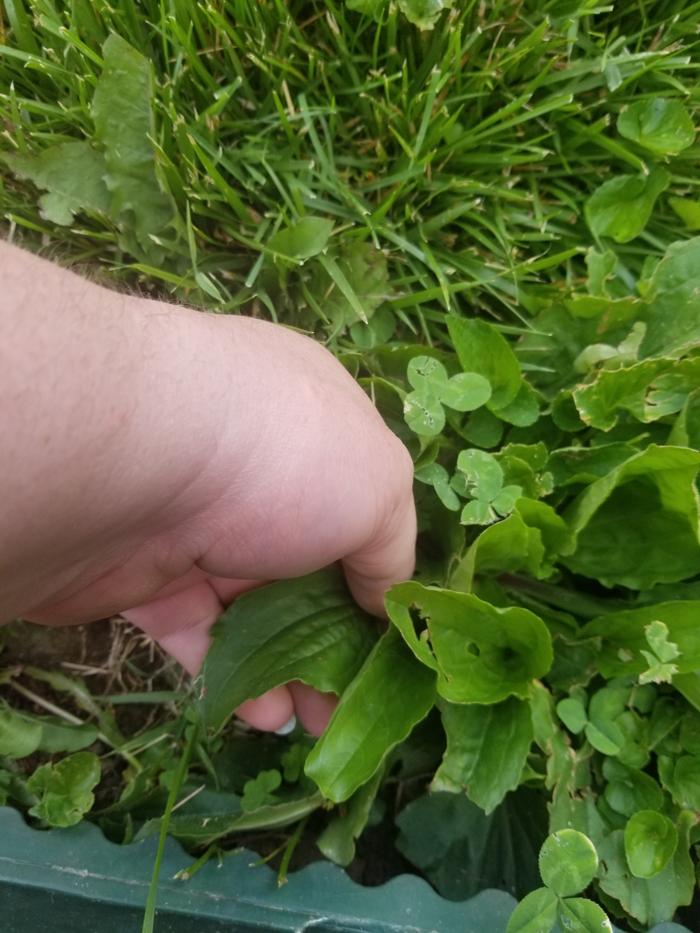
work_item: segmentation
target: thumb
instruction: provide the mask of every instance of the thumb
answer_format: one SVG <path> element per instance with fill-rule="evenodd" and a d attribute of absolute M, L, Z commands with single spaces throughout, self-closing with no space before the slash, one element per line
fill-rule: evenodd
<path fill-rule="evenodd" d="M 348 586 L 359 605 L 372 614 L 381 617 L 385 616 L 384 595 L 392 585 L 411 578 L 415 567 L 416 515 L 412 492 L 404 495 L 389 517 L 369 541 L 358 550 L 344 558 L 342 562 Z"/>

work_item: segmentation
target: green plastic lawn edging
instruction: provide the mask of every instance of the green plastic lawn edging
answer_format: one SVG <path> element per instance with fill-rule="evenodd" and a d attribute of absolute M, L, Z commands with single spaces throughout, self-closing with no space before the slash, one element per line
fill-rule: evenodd
<path fill-rule="evenodd" d="M 161 873 L 156 924 L 157 933 L 251 933 L 255 931 L 375 933 L 504 933 L 515 900 L 503 891 L 488 890 L 463 903 L 445 901 L 420 878 L 403 875 L 377 888 L 361 888 L 334 864 L 317 862 L 291 875 L 286 885 L 278 888 L 274 871 L 258 863 L 257 855 L 244 849 L 231 854 L 220 864 L 213 860 L 187 881 L 176 880 L 175 874 L 193 862 L 176 841 L 168 840 Z M 30 828 L 15 809 L 0 806 L 0 901 L 3 907 L 3 933 L 35 933 L 48 923 L 53 933 L 139 933 L 156 847 L 155 838 L 123 847 L 109 842 L 95 825 L 87 823 L 65 830 L 38 831 Z M 655 926 L 653 933 L 689 933 L 687 929 L 671 922 Z"/>

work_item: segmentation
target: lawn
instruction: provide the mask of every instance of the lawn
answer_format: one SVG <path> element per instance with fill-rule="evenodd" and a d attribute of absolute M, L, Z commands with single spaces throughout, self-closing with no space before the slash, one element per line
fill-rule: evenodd
<path fill-rule="evenodd" d="M 603 907 L 617 924 L 639 931 L 674 917 L 698 926 L 695 880 L 700 829 L 700 524 L 697 483 L 700 458 L 700 175 L 695 129 L 700 99 L 700 4 L 676 2 L 357 0 L 319 2 L 7 0 L 0 4 L 0 219 L 3 235 L 102 281 L 220 313 L 248 313 L 313 333 L 355 375 L 414 455 L 420 530 L 416 579 L 389 592 L 390 628 L 382 635 L 355 609 L 332 571 L 248 594 L 226 613 L 201 676 L 216 702 L 200 703 L 158 659 L 121 655 L 125 672 L 108 682 L 17 662 L 10 636 L 0 657 L 0 800 L 25 810 L 40 827 L 91 818 L 119 843 L 167 828 L 202 862 L 245 840 L 257 843 L 281 873 L 319 852 L 369 881 L 369 851 L 381 851 L 385 874 L 413 865 L 446 897 L 463 900 L 489 885 L 511 891 L 540 913 L 537 927 L 514 914 L 511 930 L 548 931 L 556 918 L 600 930 Z M 315 681 L 319 675 L 293 647 L 307 637 L 302 595 L 312 591 L 339 635 L 323 667 L 343 700 L 324 738 L 257 736 L 231 721 L 231 710 L 255 691 L 257 670 Z M 254 617 L 291 646 L 284 672 L 271 669 L 263 648 L 226 688 L 225 659 L 242 654 L 241 620 Z M 556 837 L 575 882 L 552 869 L 552 841 L 536 856 L 548 833 L 577 832 Z"/>

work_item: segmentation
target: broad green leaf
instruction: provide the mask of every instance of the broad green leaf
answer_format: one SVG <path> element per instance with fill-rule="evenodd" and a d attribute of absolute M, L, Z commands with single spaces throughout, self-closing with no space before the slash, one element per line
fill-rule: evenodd
<path fill-rule="evenodd" d="M 437 688 L 441 696 L 454 703 L 496 703 L 510 696 L 527 697 L 530 681 L 546 673 L 552 662 L 551 639 L 547 628 L 540 618 L 530 611 L 517 607 L 497 608 L 471 594 L 454 592 L 410 582 L 393 587 L 387 595 L 385 602 L 388 614 L 418 659 L 438 672 Z M 427 635 L 417 635 L 412 611 L 425 623 Z"/>
<path fill-rule="evenodd" d="M 394 629 L 389 629 L 377 643 L 354 680 L 345 691 L 325 731 L 307 758 L 304 772 L 318 785 L 325 797 L 337 803 L 346 800 L 375 774 L 391 749 L 406 738 L 416 724 L 426 716 L 435 702 L 435 674 L 416 661 Z"/>
<path fill-rule="evenodd" d="M 695 200 L 685 197 L 671 197 L 668 200 L 671 207 L 677 215 L 684 223 L 687 230 L 694 232 L 700 230 L 700 201 Z"/>
<path fill-rule="evenodd" d="M 598 868 L 598 858 L 595 847 L 588 837 L 574 829 L 563 829 L 549 836 L 542 847 L 539 857 L 539 869 L 544 884 L 559 897 L 566 897 L 577 894 L 586 888 L 596 875 Z"/>
<path fill-rule="evenodd" d="M 121 232 L 122 242 L 131 253 L 157 264 L 167 253 L 161 241 L 174 238 L 178 223 L 174 202 L 161 183 L 156 166 L 154 140 L 156 136 L 153 112 L 153 66 L 149 60 L 118 35 L 112 33 L 102 46 L 104 68 L 97 82 L 92 103 L 92 114 L 95 126 L 95 138 L 103 147 L 106 167 L 105 180 L 110 193 L 108 213 Z"/>
<path fill-rule="evenodd" d="M 399 830 L 395 848 L 427 877 L 444 898 L 462 901 L 488 888 L 505 890 L 521 898 L 539 884 L 537 869 L 537 852 L 546 832 L 547 816 L 543 796 L 537 792 L 521 788 L 507 796 L 498 808 L 488 816 L 463 794 L 436 792 L 422 795 L 405 807 L 395 820 Z"/>
<path fill-rule="evenodd" d="M 698 501 L 693 483 L 700 467 L 700 454 L 689 449 L 651 444 L 646 450 L 632 457 L 584 490 L 565 513 L 576 550 L 563 561 L 574 572 L 600 580 L 606 586 L 622 585 L 637 589 L 646 589 L 660 582 L 673 582 L 693 576 L 700 565 L 700 555 Z"/>
<path fill-rule="evenodd" d="M 563 929 L 570 933 L 613 933 L 613 927 L 604 910 L 597 904 L 586 898 L 567 898 L 559 901 L 559 916 Z"/>
<path fill-rule="evenodd" d="M 678 842 L 678 836 L 676 828 L 669 818 L 653 810 L 640 810 L 632 815 L 624 829 L 624 846 L 628 865 L 633 875 L 638 878 L 650 878 L 660 873 L 675 853 Z"/>
<path fill-rule="evenodd" d="M 527 383 L 523 381 L 515 397 L 507 404 L 497 408 L 492 406 L 494 413 L 502 420 L 519 427 L 526 427 L 532 425 L 538 420 L 540 412 L 540 405 L 537 394 Z"/>
<path fill-rule="evenodd" d="M 284 257 L 296 260 L 305 260 L 317 255 L 325 249 L 333 229 L 333 221 L 324 218 L 311 216 L 306 216 L 287 227 L 278 231 L 269 238 L 267 245 L 268 249 L 280 254 Z"/>
<path fill-rule="evenodd" d="M 600 672 L 606 677 L 636 677 L 648 667 L 648 662 L 642 653 L 648 646 L 646 629 L 653 622 L 659 620 L 667 627 L 670 639 L 677 647 L 679 654 L 675 662 L 680 673 L 691 673 L 700 667 L 700 629 L 698 622 L 700 611 L 700 601 L 678 601 L 658 604 L 607 614 L 591 621 L 582 630 L 583 637 L 601 636 L 602 648 L 598 661 Z"/>
<path fill-rule="evenodd" d="M 371 810 L 384 777 L 384 769 L 380 768 L 368 782 L 357 790 L 346 804 L 343 812 L 336 816 L 316 839 L 316 845 L 326 858 L 342 866 L 348 866 L 355 857 L 356 841 L 365 828 L 370 817 Z"/>
<path fill-rule="evenodd" d="M 485 378 L 491 386 L 492 394 L 488 406 L 492 411 L 502 408 L 513 401 L 521 388 L 521 379 L 519 363 L 506 339 L 491 324 L 476 318 L 461 318 L 450 314 L 447 319 L 449 334 L 462 369 L 466 373 L 476 373 Z"/>
<path fill-rule="evenodd" d="M 89 723 L 73 725 L 56 719 L 42 718 L 41 723 L 41 738 L 39 746 L 40 750 L 53 754 L 66 752 L 70 753 L 86 748 L 95 742 L 99 736 L 97 727 Z"/>
<path fill-rule="evenodd" d="M 506 933 L 550 933 L 556 923 L 558 899 L 548 888 L 539 888 L 528 894 L 515 908 L 509 919 L 506 929 Z"/>
<path fill-rule="evenodd" d="M 190 812 L 175 812 L 169 819 L 168 834 L 184 842 L 204 847 L 221 838 L 237 832 L 278 829 L 295 824 L 321 807 L 324 801 L 320 793 L 309 794 L 283 802 L 265 805 L 247 813 L 242 811 L 240 799 L 230 793 L 205 792 L 198 795 L 199 805 L 195 807 L 186 806 Z M 134 837 L 136 842 L 160 833 L 162 818 L 148 820 Z"/>
<path fill-rule="evenodd" d="M 648 283 L 646 298 L 648 305 L 643 314 L 647 329 L 640 351 L 642 357 L 678 356 L 700 343 L 700 236 L 671 244 L 657 265 Z"/>
<path fill-rule="evenodd" d="M 491 813 L 501 802 L 507 793 L 517 787 L 530 750 L 533 736 L 532 722 L 528 703 L 513 697 L 493 705 L 460 705 L 445 703 L 441 705 L 442 720 L 447 738 L 447 747 L 442 763 L 435 775 L 431 787 L 433 791 L 463 792 L 487 814 Z"/>
<path fill-rule="evenodd" d="M 671 100 L 660 97 L 654 97 L 650 99 L 637 101 L 624 108 L 618 117 L 617 128 L 622 136 L 635 142 L 658 155 L 675 155 L 693 144 L 695 137 L 695 131 L 693 122 L 686 108 L 677 100 Z"/>
<path fill-rule="evenodd" d="M 624 910 L 646 927 L 672 920 L 677 907 L 691 904 L 695 883 L 694 867 L 688 849 L 688 839 L 689 827 L 695 823 L 695 814 L 682 814 L 678 827 L 679 842 L 674 855 L 659 873 L 648 879 L 634 878 L 629 869 L 625 853 L 623 830 L 615 830 L 598 845 L 600 864 L 598 883 L 604 893 L 619 902 Z"/>
<path fill-rule="evenodd" d="M 62 759 L 54 764 L 46 764 L 39 767 L 27 781 L 27 788 L 39 799 L 29 812 L 34 816 L 51 826 L 58 827 L 75 826 L 92 807 L 94 802 L 93 790 L 100 780 L 101 774 L 100 760 L 93 752 L 80 751 Z"/>
<path fill-rule="evenodd" d="M 35 752 L 39 747 L 42 735 L 42 727 L 40 723 L 32 720 L 9 708 L 0 708 L 0 756 L 16 759 L 27 757 Z"/>
<path fill-rule="evenodd" d="M 623 175 L 605 182 L 590 196 L 585 206 L 585 213 L 588 224 L 596 237 L 607 236 L 619 243 L 629 242 L 641 233 L 649 220 L 657 198 L 669 185 L 671 176 L 662 168 L 655 168 L 646 176 Z"/>
<path fill-rule="evenodd" d="M 606 432 L 614 427 L 622 413 L 627 413 L 643 422 L 651 422 L 680 411 L 688 395 L 697 385 L 700 380 L 700 359 L 686 360 L 681 362 L 662 358 L 645 360 L 624 368 L 599 370 L 592 382 L 579 386 L 573 391 L 572 395 L 581 419 L 588 425 Z"/>
<path fill-rule="evenodd" d="M 86 141 L 65 142 L 50 147 L 35 155 L 20 153 L 5 153 L 1 157 L 17 176 L 29 179 L 38 187 L 47 191 L 39 200 L 40 212 L 45 219 L 56 224 L 69 226 L 73 223 L 76 212 L 87 211 L 106 214 L 109 202 L 109 193 L 104 179 L 106 168 L 104 156 Z"/>
<path fill-rule="evenodd" d="M 492 507 L 492 503 L 486 500 L 474 499 L 466 504 L 462 510 L 460 518 L 460 522 L 465 525 L 487 525 L 497 520 L 498 516 Z"/>
<path fill-rule="evenodd" d="M 454 0 L 398 0 L 399 8 L 409 21 L 422 30 L 432 30 L 443 11 L 452 7 Z"/>
<path fill-rule="evenodd" d="M 213 629 L 213 639 L 199 678 L 203 692 L 201 704 L 205 723 L 212 729 L 219 730 L 243 701 L 261 695 L 273 687 L 294 680 L 300 680 L 324 692 L 341 693 L 357 673 L 375 638 L 373 626 L 368 616 L 357 607 L 348 593 L 339 570 L 329 569 L 304 577 L 275 583 L 243 594 L 224 613 Z"/>

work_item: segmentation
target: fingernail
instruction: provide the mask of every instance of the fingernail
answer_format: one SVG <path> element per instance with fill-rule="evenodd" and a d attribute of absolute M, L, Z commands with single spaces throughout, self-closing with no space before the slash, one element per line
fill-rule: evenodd
<path fill-rule="evenodd" d="M 287 735 L 292 732 L 296 725 L 297 721 L 296 717 L 293 713 L 288 721 L 276 730 L 274 730 L 275 734 L 282 736 Z"/>

